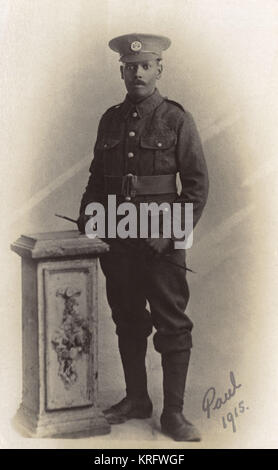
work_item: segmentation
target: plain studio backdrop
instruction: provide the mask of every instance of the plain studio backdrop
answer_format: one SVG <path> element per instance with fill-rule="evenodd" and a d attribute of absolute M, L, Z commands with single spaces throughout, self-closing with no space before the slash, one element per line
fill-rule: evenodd
<path fill-rule="evenodd" d="M 160 359 L 150 340 L 147 361 L 150 392 L 156 406 L 152 422 L 133 422 L 114 427 L 111 436 L 73 440 L 35 440 L 23 438 L 12 427 L 11 420 L 21 400 L 21 295 L 20 258 L 9 250 L 9 246 L 20 234 L 72 229 L 71 224 L 54 218 L 55 211 L 76 218 L 81 196 L 86 184 L 99 119 L 107 108 L 122 101 L 125 95 L 124 83 L 120 78 L 118 56 L 109 49 L 107 43 L 112 37 L 130 32 L 162 34 L 171 38 L 172 46 L 164 55 L 164 73 L 158 85 L 161 94 L 179 102 L 193 114 L 202 138 L 210 176 L 210 192 L 207 207 L 194 235 L 194 243 L 188 254 L 188 264 L 197 274 L 187 274 L 192 296 L 187 311 L 194 322 L 193 339 L 194 344 L 185 401 L 186 416 L 195 422 L 204 435 L 200 444 L 183 443 L 183 447 L 276 447 L 278 439 L 277 414 L 277 273 L 277 150 L 277 41 L 278 6 L 276 1 L 252 0 L 53 0 L 1 0 L 0 19 L 1 76 L 1 200 L 1 337 L 0 348 L 1 382 L 1 411 L 0 448 L 81 447 L 99 448 L 112 447 L 174 447 L 178 445 L 159 433 L 158 421 L 162 403 Z M 112 322 L 106 301 L 104 278 L 100 272 L 100 319 L 99 338 L 100 360 L 100 404 L 105 407 L 124 397 L 123 376 Z M 202 409 L 202 399 L 207 389 L 213 385 L 221 397 L 230 385 L 230 370 L 242 385 L 233 399 L 208 420 Z M 249 409 L 236 420 L 237 432 L 223 428 L 221 417 L 234 409 L 241 399 Z"/>

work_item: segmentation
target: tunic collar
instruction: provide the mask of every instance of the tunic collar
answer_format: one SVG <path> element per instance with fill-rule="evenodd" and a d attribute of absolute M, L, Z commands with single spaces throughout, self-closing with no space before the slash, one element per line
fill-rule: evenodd
<path fill-rule="evenodd" d="M 120 110 L 124 118 L 126 119 L 130 116 L 132 112 L 136 111 L 141 118 L 150 113 L 160 105 L 165 99 L 159 93 L 158 89 L 155 89 L 153 93 L 148 97 L 142 101 L 138 103 L 133 103 L 127 94 L 125 100 L 121 105 Z"/>

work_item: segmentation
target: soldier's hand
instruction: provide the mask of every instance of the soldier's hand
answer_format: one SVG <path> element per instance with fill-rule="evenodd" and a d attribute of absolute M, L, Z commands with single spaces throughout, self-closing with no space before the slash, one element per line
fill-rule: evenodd
<path fill-rule="evenodd" d="M 92 216 L 85 215 L 85 214 L 83 211 L 79 216 L 77 221 L 77 225 L 80 232 L 80 233 L 84 234 L 85 232 L 85 228 L 86 224 L 90 218 Z"/>
<path fill-rule="evenodd" d="M 167 238 L 148 238 L 145 240 L 148 247 L 154 255 L 155 254 L 160 255 L 160 254 L 164 254 L 168 252 L 172 249 L 173 245 L 173 243 L 171 239 Z"/>

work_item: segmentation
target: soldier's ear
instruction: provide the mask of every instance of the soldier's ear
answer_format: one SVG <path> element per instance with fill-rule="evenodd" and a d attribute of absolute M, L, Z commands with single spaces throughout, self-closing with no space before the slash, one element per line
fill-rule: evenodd
<path fill-rule="evenodd" d="M 124 79 L 124 67 L 121 65 L 120 67 L 121 79 Z"/>
<path fill-rule="evenodd" d="M 158 81 L 161 77 L 163 69 L 163 65 L 159 62 L 158 61 L 157 74 L 157 79 Z"/>

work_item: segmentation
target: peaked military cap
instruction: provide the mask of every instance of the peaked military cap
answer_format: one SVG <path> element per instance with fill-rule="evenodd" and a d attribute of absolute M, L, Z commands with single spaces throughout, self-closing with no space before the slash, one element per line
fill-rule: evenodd
<path fill-rule="evenodd" d="M 171 43 L 170 39 L 166 37 L 148 34 L 131 33 L 117 37 L 113 39 L 109 42 L 109 47 L 120 54 L 120 61 L 125 62 L 136 62 L 146 60 L 162 59 L 162 51 L 168 49 Z"/>

